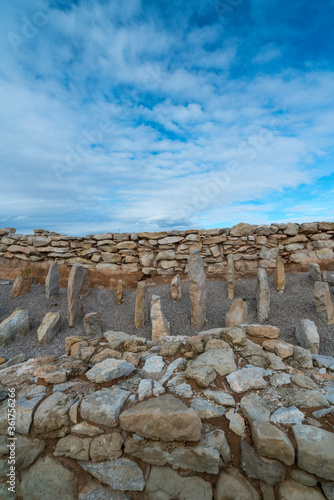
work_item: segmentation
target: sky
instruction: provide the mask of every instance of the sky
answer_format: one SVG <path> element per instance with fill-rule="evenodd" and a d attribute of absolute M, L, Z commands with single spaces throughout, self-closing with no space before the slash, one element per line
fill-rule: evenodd
<path fill-rule="evenodd" d="M 334 220 L 334 87 L 333 32 L 334 0 L 212 0 L 125 0 L 2 0 L 0 7 L 0 227 L 15 227 L 19 233 L 32 233 L 36 227 L 71 235 L 82 235 L 101 232 L 130 232 L 229 227 L 240 222 L 255 224 L 290 221 L 294 222 Z"/>

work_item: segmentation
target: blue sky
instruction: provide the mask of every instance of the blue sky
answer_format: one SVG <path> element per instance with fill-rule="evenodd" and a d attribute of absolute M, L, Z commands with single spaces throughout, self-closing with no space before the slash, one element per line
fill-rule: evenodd
<path fill-rule="evenodd" d="M 282 221 L 334 220 L 334 86 L 333 31 L 334 1 L 240 0 L 129 0 L 122 2 L 99 0 L 4 0 L 0 7 L 1 42 L 0 55 L 0 227 L 12 226 L 25 233 L 39 227 L 68 234 L 85 234 L 108 231 L 134 232 L 170 229 L 228 227 L 242 221 L 255 224 Z"/>

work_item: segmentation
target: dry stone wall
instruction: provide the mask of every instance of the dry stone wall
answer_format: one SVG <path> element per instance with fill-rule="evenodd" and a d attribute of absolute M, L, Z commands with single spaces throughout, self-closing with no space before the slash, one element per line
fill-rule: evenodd
<path fill-rule="evenodd" d="M 227 272 L 227 257 L 233 253 L 237 276 L 255 276 L 259 268 L 263 268 L 270 272 L 275 270 L 277 255 L 282 258 L 287 271 L 307 271 L 309 263 L 319 263 L 322 269 L 334 269 L 334 222 L 316 222 L 299 224 L 275 224 L 258 226 L 241 223 L 229 229 L 221 229 L 132 233 L 120 234 L 115 233 L 95 234 L 82 237 L 68 236 L 38 229 L 34 231 L 34 235 L 18 235 L 13 228 L 0 229 L 0 277 L 4 279 L 15 278 L 14 269 L 32 267 L 34 278 L 44 282 L 50 262 L 57 260 L 60 267 L 62 287 L 67 279 L 70 267 L 76 263 L 80 263 L 89 270 L 90 278 L 93 272 L 105 278 L 91 280 L 92 285 L 108 286 L 112 277 L 111 285 L 117 287 L 117 279 L 124 279 L 124 286 L 132 285 L 142 278 L 153 278 L 157 283 L 170 275 L 187 275 L 188 269 L 187 261 L 192 250 L 199 250 L 207 277 L 225 276 Z"/>

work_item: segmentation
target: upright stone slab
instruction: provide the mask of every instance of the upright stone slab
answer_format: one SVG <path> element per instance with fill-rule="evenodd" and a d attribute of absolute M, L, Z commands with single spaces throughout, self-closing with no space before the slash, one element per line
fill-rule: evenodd
<path fill-rule="evenodd" d="M 61 326 L 61 316 L 59 312 L 55 313 L 49 312 L 45 316 L 40 326 L 37 331 L 39 345 L 43 346 L 48 343 L 60 332 Z"/>
<path fill-rule="evenodd" d="M 32 272 L 30 268 L 23 270 L 17 277 L 14 282 L 12 291 L 12 295 L 14 298 L 19 296 L 30 292 L 32 280 Z"/>
<path fill-rule="evenodd" d="M 191 322 L 193 327 L 200 328 L 204 325 L 206 318 L 206 274 L 205 276 L 203 261 L 198 250 L 196 250 L 191 252 L 188 261 L 188 274 L 190 283 L 189 288 L 191 303 Z"/>
<path fill-rule="evenodd" d="M 313 296 L 316 309 L 317 313 L 327 326 L 334 324 L 334 305 L 331 298 L 328 282 L 315 281 Z"/>
<path fill-rule="evenodd" d="M 241 298 L 236 298 L 233 302 L 226 316 L 226 327 L 234 327 L 240 324 L 247 324 L 247 303 Z"/>
<path fill-rule="evenodd" d="M 46 298 L 49 299 L 54 295 L 58 295 L 59 291 L 59 286 L 60 278 L 58 266 L 58 262 L 56 261 L 52 263 L 51 262 L 49 269 L 48 274 L 45 281 L 45 286 Z"/>
<path fill-rule="evenodd" d="M 182 294 L 180 283 L 180 276 L 178 275 L 176 275 L 173 279 L 171 283 L 171 292 L 172 300 L 178 300 L 181 298 Z"/>
<path fill-rule="evenodd" d="M 320 340 L 316 325 L 313 321 L 306 319 L 301 319 L 298 324 L 296 328 L 296 339 L 299 345 L 306 349 L 308 349 L 311 353 L 315 354 L 319 354 L 319 348 Z"/>
<path fill-rule="evenodd" d="M 283 260 L 280 256 L 277 256 L 276 261 L 276 265 L 274 278 L 275 288 L 278 293 L 283 293 L 285 289 L 286 282 L 285 275 L 284 261 Z"/>
<path fill-rule="evenodd" d="M 29 323 L 29 319 L 28 310 L 16 309 L 10 316 L 0 323 L 0 348 L 8 344 L 17 338 L 23 336 L 28 332 L 30 328 Z"/>
<path fill-rule="evenodd" d="M 257 313 L 259 322 L 264 322 L 269 319 L 270 311 L 270 292 L 268 283 L 267 274 L 265 270 L 261 268 L 262 269 L 258 269 L 257 276 L 257 291 L 256 295 L 257 305 Z"/>
<path fill-rule="evenodd" d="M 74 327 L 76 323 L 83 315 L 83 306 L 80 297 L 81 291 L 86 278 L 86 272 L 85 268 L 81 265 L 74 265 L 71 270 L 68 281 L 68 322 L 70 327 Z"/>
<path fill-rule="evenodd" d="M 91 312 L 93 313 L 89 313 L 84 316 L 84 328 L 87 336 L 91 338 L 98 337 L 102 336 L 101 322 L 100 315 L 96 312 Z"/>
<path fill-rule="evenodd" d="M 228 298 L 230 299 L 234 299 L 235 295 L 235 291 L 236 287 L 235 282 L 235 271 L 234 260 L 234 256 L 235 255 L 231 254 L 227 256 L 227 284 Z"/>
<path fill-rule="evenodd" d="M 123 298 L 123 282 L 122 280 L 118 280 L 117 287 L 117 297 L 116 304 L 118 305 L 122 304 Z"/>
<path fill-rule="evenodd" d="M 146 286 L 145 282 L 141 281 L 139 281 L 137 287 L 136 301 L 135 310 L 135 324 L 136 328 L 140 328 L 140 327 L 144 326 L 146 319 L 147 314 L 146 313 Z"/>
<path fill-rule="evenodd" d="M 322 279 L 322 275 L 319 264 L 315 263 L 310 263 L 309 266 L 309 274 L 312 279 L 316 282 L 317 281 L 323 281 Z"/>
<path fill-rule="evenodd" d="M 160 343 L 164 338 L 170 334 L 170 325 L 165 318 L 161 309 L 161 301 L 159 296 L 153 295 L 151 302 L 151 309 L 150 313 L 152 324 L 152 340 L 155 342 Z"/>

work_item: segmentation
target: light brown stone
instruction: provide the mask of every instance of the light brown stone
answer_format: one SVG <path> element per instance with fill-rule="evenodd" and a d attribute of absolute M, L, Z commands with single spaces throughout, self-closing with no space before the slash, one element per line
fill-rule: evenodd
<path fill-rule="evenodd" d="M 247 304 L 242 298 L 236 298 L 233 302 L 226 316 L 226 327 L 234 327 L 240 325 L 238 324 L 243 324 L 247 323 Z"/>
<path fill-rule="evenodd" d="M 45 316 L 40 326 L 37 331 L 39 345 L 43 346 L 48 343 L 60 332 L 61 326 L 61 318 L 60 313 L 56 313 L 48 312 Z"/>
<path fill-rule="evenodd" d="M 188 407 L 178 399 L 171 395 L 165 395 L 152 399 L 146 400 L 127 410 L 122 413 L 119 418 L 121 428 L 129 432 L 134 432 L 144 437 L 165 442 L 174 441 L 196 441 L 200 439 L 202 426 L 201 421 L 196 411 Z"/>
<path fill-rule="evenodd" d="M 316 309 L 317 313 L 327 326 L 334 324 L 334 305 L 332 301 L 328 283 L 316 281 L 318 282 L 315 282 L 313 296 Z"/>
<path fill-rule="evenodd" d="M 269 325 L 263 325 L 254 324 L 250 325 L 245 325 L 246 334 L 250 336 L 257 337 L 263 337 L 271 339 L 277 338 L 280 332 L 279 328 Z"/>
<path fill-rule="evenodd" d="M 144 281 L 139 281 L 137 287 L 136 301 L 135 310 L 135 324 L 136 328 L 139 328 L 145 325 L 146 317 L 147 316 L 146 309 L 146 285 Z"/>
<path fill-rule="evenodd" d="M 32 280 L 32 272 L 30 268 L 23 270 L 17 277 L 14 282 L 12 291 L 12 295 L 14 298 L 19 296 L 30 292 Z"/>
<path fill-rule="evenodd" d="M 118 280 L 117 287 L 117 293 L 116 304 L 118 305 L 122 304 L 123 300 L 123 282 L 122 280 Z"/>
<path fill-rule="evenodd" d="M 157 343 L 160 343 L 164 338 L 170 334 L 170 325 L 165 318 L 161 309 L 161 300 L 159 296 L 153 295 L 152 297 L 150 315 L 152 323 L 152 340 Z"/>
<path fill-rule="evenodd" d="M 235 271 L 234 260 L 234 256 L 235 255 L 231 254 L 227 256 L 227 282 L 228 298 L 230 299 L 234 299 L 236 286 L 235 281 Z"/>
<path fill-rule="evenodd" d="M 188 261 L 188 275 L 190 283 L 189 288 L 191 303 L 191 322 L 193 327 L 200 328 L 204 325 L 206 318 L 206 277 L 205 275 L 203 261 L 198 250 L 196 250 L 191 252 Z"/>
<path fill-rule="evenodd" d="M 278 255 L 276 259 L 276 264 L 274 280 L 275 286 L 277 292 L 282 293 L 284 292 L 286 283 L 285 276 L 284 262 L 282 258 Z"/>
<path fill-rule="evenodd" d="M 180 282 L 180 276 L 178 275 L 176 275 L 173 279 L 171 283 L 171 292 L 172 300 L 178 300 L 181 298 L 182 294 L 182 292 Z"/>
<path fill-rule="evenodd" d="M 83 308 L 82 303 L 80 299 L 80 295 L 86 276 L 86 271 L 84 267 L 80 264 L 76 264 L 71 269 L 68 281 L 68 322 L 70 327 L 74 327 L 77 322 L 83 315 Z"/>

